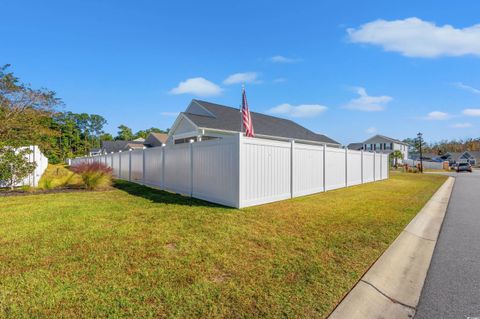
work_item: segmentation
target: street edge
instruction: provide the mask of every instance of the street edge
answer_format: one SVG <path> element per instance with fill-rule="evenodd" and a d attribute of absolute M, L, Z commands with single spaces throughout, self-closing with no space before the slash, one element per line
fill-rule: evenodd
<path fill-rule="evenodd" d="M 455 181 L 455 177 L 449 177 L 435 193 L 425 205 L 381 256 L 377 260 L 329 315 L 328 319 L 347 318 L 412 318 L 415 313 L 438 238 L 448 206 Z"/>

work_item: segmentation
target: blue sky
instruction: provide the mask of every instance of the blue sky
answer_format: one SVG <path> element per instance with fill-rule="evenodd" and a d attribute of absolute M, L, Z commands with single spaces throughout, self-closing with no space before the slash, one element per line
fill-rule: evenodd
<path fill-rule="evenodd" d="M 67 110 L 100 114 L 108 120 L 107 131 L 114 133 L 118 125 L 125 124 L 137 130 L 153 126 L 163 128 L 171 127 L 176 113 L 184 110 L 193 97 L 237 107 L 241 101 L 241 81 L 246 82 L 247 94 L 251 110 L 290 118 L 312 130 L 325 134 L 344 143 L 362 140 L 375 133 L 402 139 L 422 131 L 427 141 L 480 136 L 480 36 L 480 3 L 473 1 L 397 1 L 230 1 L 19 1 L 2 2 L 0 64 L 12 63 L 12 69 L 20 78 L 36 87 L 46 87 L 57 92 L 66 104 Z"/>

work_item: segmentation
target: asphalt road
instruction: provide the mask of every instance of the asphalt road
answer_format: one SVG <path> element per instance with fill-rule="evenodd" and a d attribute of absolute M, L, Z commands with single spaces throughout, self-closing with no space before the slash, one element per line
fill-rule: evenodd
<path fill-rule="evenodd" d="M 480 170 L 471 173 L 452 174 L 456 179 L 452 195 L 430 266 L 415 317 L 415 319 L 448 318 L 480 318 Z"/>

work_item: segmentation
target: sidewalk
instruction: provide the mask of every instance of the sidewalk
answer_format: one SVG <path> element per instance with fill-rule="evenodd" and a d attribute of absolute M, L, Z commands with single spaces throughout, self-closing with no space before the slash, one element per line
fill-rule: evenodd
<path fill-rule="evenodd" d="M 357 284 L 331 314 L 329 319 L 358 318 L 411 318 L 414 314 L 419 301 L 421 292 L 435 246 L 447 208 L 455 179 L 450 177 L 446 181 L 402 232 L 393 243 L 367 272 Z"/>

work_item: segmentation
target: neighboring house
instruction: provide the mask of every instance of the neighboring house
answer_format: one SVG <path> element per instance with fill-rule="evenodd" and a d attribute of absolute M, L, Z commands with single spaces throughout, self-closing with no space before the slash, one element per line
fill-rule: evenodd
<path fill-rule="evenodd" d="M 112 153 L 112 152 L 127 151 L 131 149 L 141 149 L 145 147 L 148 148 L 161 146 L 166 143 L 167 138 L 167 134 L 163 133 L 150 133 L 146 139 L 140 138 L 130 141 L 119 140 L 109 141 L 101 141 L 101 148 L 95 149 L 90 150 L 90 156 Z"/>
<path fill-rule="evenodd" d="M 448 161 L 450 165 L 457 163 L 466 163 L 464 162 L 470 163 L 473 167 L 480 163 L 480 151 L 467 151 L 463 152 L 448 152 L 444 154 L 440 155 L 429 153 L 423 154 L 422 158 L 427 161 L 429 160 L 435 162 L 441 162 Z"/>
<path fill-rule="evenodd" d="M 144 145 L 147 147 L 156 147 L 161 146 L 167 142 L 168 134 L 164 133 L 150 133 L 147 137 L 144 142 Z"/>
<path fill-rule="evenodd" d="M 102 141 L 101 154 L 103 154 L 122 151 L 127 151 L 130 149 L 142 149 L 144 146 L 143 138 L 142 141 L 125 141 L 121 140 L 109 141 Z"/>
<path fill-rule="evenodd" d="M 352 143 L 347 146 L 348 149 L 357 150 L 373 151 L 378 152 L 385 153 L 389 154 L 396 150 L 402 152 L 404 159 L 408 159 L 408 144 L 399 140 L 385 136 L 381 135 L 376 135 L 363 142 L 359 143 Z"/>
<path fill-rule="evenodd" d="M 168 135 L 167 144 L 176 144 L 212 139 L 220 138 L 236 134 L 242 131 L 241 112 L 236 108 L 194 99 L 190 103 L 185 112 L 180 113 L 174 123 Z M 292 121 L 255 112 L 251 112 L 252 121 L 256 137 L 269 139 L 284 140 L 288 140 L 293 139 L 299 141 L 319 143 L 325 144 L 336 147 L 340 147 L 340 143 L 324 135 L 315 133 Z"/>

